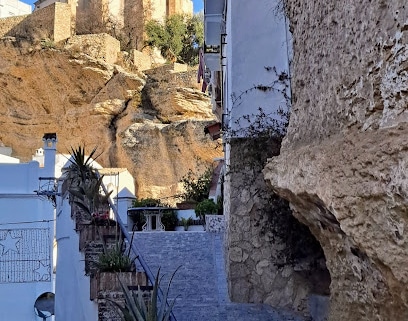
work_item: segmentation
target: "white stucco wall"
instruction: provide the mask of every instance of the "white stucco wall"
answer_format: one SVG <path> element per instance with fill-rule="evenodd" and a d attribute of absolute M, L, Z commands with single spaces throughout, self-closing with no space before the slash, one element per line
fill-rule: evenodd
<path fill-rule="evenodd" d="M 2 183 L 0 186 L 0 193 L 12 194 L 15 193 L 21 194 L 24 193 L 34 194 L 34 190 L 38 189 L 38 178 L 40 175 L 39 171 L 39 166 L 38 162 L 33 161 L 28 163 L 22 164 L 0 164 L 0 175 Z"/>
<path fill-rule="evenodd" d="M 42 173 L 36 161 L 25 164 L 0 164 L 0 175 L 1 179 L 0 188 L 0 290 L 1 297 L 0 304 L 0 320 L 41 320 L 34 314 L 34 303 L 38 296 L 45 292 L 53 292 L 52 275 L 52 247 L 54 232 L 54 210 L 52 204 L 46 198 L 37 196 L 34 190 L 38 189 L 39 179 Z"/>
<path fill-rule="evenodd" d="M 90 279 L 85 274 L 84 254 L 79 251 L 79 235 L 75 230 L 75 224 L 71 217 L 71 206 L 69 205 L 68 193 L 62 197 L 58 197 L 57 202 L 56 231 L 56 237 L 58 250 L 57 259 L 55 292 L 56 296 L 56 305 L 55 310 L 56 320 L 61 321 L 96 321 L 98 317 L 98 307 L 96 303 L 90 300 Z M 108 168 L 99 170 L 104 177 L 103 182 L 107 188 L 113 190 L 112 197 L 114 198 L 118 192 L 126 190 L 125 197 L 135 196 L 130 191 L 134 191 L 134 180 L 130 173 L 125 169 L 121 168 Z M 124 218 L 127 218 L 127 204 L 125 200 L 118 207 L 123 213 Z M 123 220 L 125 224 L 127 220 Z"/>
<path fill-rule="evenodd" d="M 227 37 L 225 46 L 227 59 L 224 74 L 227 78 L 224 98 L 226 111 L 229 115 L 229 125 L 232 130 L 240 129 L 235 121 L 245 115 L 256 114 L 260 106 L 266 113 L 275 112 L 279 106 L 285 106 L 285 101 L 282 95 L 273 91 L 264 91 L 252 88 L 259 85 L 268 86 L 276 79 L 276 75 L 272 68 L 276 67 L 277 73 L 284 71 L 289 73 L 288 49 L 286 35 L 286 23 L 283 14 L 278 14 L 275 9 L 278 1 L 262 0 L 228 0 L 226 26 Z M 241 122 L 241 128 L 245 122 Z"/>
<path fill-rule="evenodd" d="M 89 277 L 85 275 L 84 255 L 79 250 L 79 236 L 76 232 L 74 222 L 71 218 L 71 208 L 68 201 L 68 194 L 64 197 L 58 199 L 57 206 L 56 229 L 56 237 L 58 249 L 55 292 L 55 312 L 56 320 L 61 321 L 96 321 L 98 318 L 98 313 L 97 304 L 90 300 L 90 282 Z"/>
<path fill-rule="evenodd" d="M 30 14 L 32 11 L 32 6 L 23 2 L 16 0 L 0 0 L 0 18 L 3 18 L 13 16 L 17 16 L 21 15 Z"/>
<path fill-rule="evenodd" d="M 17 164 L 15 163 L 20 163 L 20 160 L 16 158 L 1 154 L 0 155 L 0 163 L 12 163 Z"/>

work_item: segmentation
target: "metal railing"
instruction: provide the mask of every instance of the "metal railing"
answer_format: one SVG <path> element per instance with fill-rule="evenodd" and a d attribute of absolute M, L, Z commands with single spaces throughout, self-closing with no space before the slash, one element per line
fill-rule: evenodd
<path fill-rule="evenodd" d="M 126 227 L 122 221 L 119 215 L 116 205 L 115 205 L 112 200 L 110 196 L 108 200 L 111 209 L 112 209 L 116 220 L 123 234 L 129 245 L 131 250 L 136 257 L 137 261 L 138 261 L 145 272 L 147 277 L 152 286 L 155 282 L 155 277 L 147 264 L 143 258 L 142 254 L 134 243 Z M 159 286 L 158 293 L 158 297 L 159 301 L 163 304 L 163 298 L 164 296 L 163 291 Z M 172 310 L 170 316 L 170 321 L 177 321 L 177 320 Z M 109 194 L 105 186 L 102 181 L 101 185 L 105 195 Z M 164 303 L 170 308 L 168 302 Z M 100 177 L 99 173 L 96 174 Z"/>

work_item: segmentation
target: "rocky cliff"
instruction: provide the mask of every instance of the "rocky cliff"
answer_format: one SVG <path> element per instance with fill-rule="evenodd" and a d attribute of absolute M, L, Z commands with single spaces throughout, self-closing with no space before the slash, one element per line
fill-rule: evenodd
<path fill-rule="evenodd" d="M 408 84 L 408 8 L 405 1 L 398 0 L 382 1 L 314 1 L 286 0 L 292 33 L 294 54 L 292 68 L 293 107 L 287 136 L 284 140 L 280 155 L 271 159 L 264 170 L 265 178 L 279 194 L 289 200 L 295 216 L 307 225 L 322 245 L 331 277 L 330 320 L 408 320 L 408 248 L 406 228 L 408 222 L 407 161 L 408 153 L 407 128 Z"/>
<path fill-rule="evenodd" d="M 42 146 L 38 143 L 44 132 L 57 132 L 59 153 L 68 153 L 70 146 L 84 145 L 91 149 L 96 145 L 102 154 L 98 161 L 105 167 L 126 167 L 134 176 L 138 187 L 137 194 L 141 197 L 151 196 L 155 197 L 172 195 L 177 192 L 179 179 L 190 169 L 196 169 L 196 158 L 209 163 L 213 158 L 222 155 L 221 147 L 204 134 L 204 126 L 213 120 L 209 98 L 198 90 L 194 71 L 174 73 L 169 66 L 150 71 L 149 76 L 141 73 L 131 72 L 117 65 L 112 65 L 77 52 L 49 48 L 33 47 L 28 44 L 22 45 L 11 39 L 2 39 L 0 43 L 0 124 L 0 141 L 5 145 L 13 148 L 13 156 L 18 157 L 25 161 L 30 160 L 35 149 Z"/>

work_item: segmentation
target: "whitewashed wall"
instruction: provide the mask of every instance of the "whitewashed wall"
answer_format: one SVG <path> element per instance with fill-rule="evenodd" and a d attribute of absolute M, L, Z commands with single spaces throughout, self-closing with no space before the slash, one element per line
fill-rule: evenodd
<path fill-rule="evenodd" d="M 54 232 L 54 210 L 52 204 L 45 198 L 37 196 L 34 190 L 38 190 L 39 182 L 38 178 L 42 176 L 43 169 L 39 168 L 38 161 L 24 164 L 0 164 L 0 255 L 0 291 L 1 295 L 0 306 L 0 320 L 41 320 L 34 314 L 34 304 L 38 296 L 45 292 L 53 292 L 52 275 L 52 248 Z"/>
<path fill-rule="evenodd" d="M 285 100 L 282 94 L 274 91 L 254 89 L 255 85 L 268 86 L 276 79 L 275 68 L 278 74 L 282 72 L 289 73 L 288 45 L 287 36 L 287 26 L 283 14 L 277 12 L 276 8 L 278 1 L 262 0 L 251 1 L 245 0 L 228 0 L 226 26 L 226 57 L 224 72 L 226 85 L 224 99 L 229 127 L 233 130 L 239 129 L 236 120 L 246 115 L 256 114 L 260 106 L 266 113 L 276 112 L 279 106 L 285 106 Z M 245 126 L 245 121 L 240 126 Z"/>
<path fill-rule="evenodd" d="M 98 313 L 97 304 L 90 300 L 90 281 L 88 276 L 85 276 L 85 260 L 84 256 L 79 250 L 79 235 L 75 230 L 75 226 L 74 222 L 71 218 L 71 207 L 68 201 L 68 194 L 63 197 L 58 199 L 57 207 L 56 228 L 56 237 L 58 249 L 55 292 L 56 296 L 55 307 L 55 312 L 56 320 L 61 321 L 96 321 L 98 318 Z"/>
<path fill-rule="evenodd" d="M 0 18 L 23 15 L 31 13 L 32 9 L 31 5 L 28 4 L 21 1 L 15 0 L 0 0 Z"/>

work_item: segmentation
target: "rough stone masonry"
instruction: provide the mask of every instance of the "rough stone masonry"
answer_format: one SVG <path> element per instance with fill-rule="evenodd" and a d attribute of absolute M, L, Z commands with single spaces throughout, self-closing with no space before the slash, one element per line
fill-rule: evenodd
<path fill-rule="evenodd" d="M 368 320 L 408 320 L 408 249 L 406 226 L 408 222 L 408 181 L 407 177 L 408 143 L 407 108 L 408 102 L 408 4 L 402 0 L 355 1 L 349 0 L 287 0 L 287 12 L 293 37 L 292 92 L 293 104 L 288 133 L 283 143 L 280 155 L 271 159 L 264 170 L 265 178 L 279 194 L 289 200 L 295 216 L 309 227 L 323 247 L 331 277 L 330 297 L 331 305 L 329 320 Z"/>

